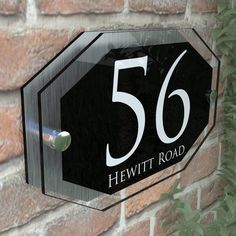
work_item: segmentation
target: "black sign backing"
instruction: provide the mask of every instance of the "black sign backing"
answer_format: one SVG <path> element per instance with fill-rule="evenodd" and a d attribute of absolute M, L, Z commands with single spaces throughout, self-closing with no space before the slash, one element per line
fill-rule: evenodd
<path fill-rule="evenodd" d="M 192 47 L 189 43 L 177 43 L 160 45 L 114 49 L 104 56 L 61 100 L 62 129 L 68 131 L 72 136 L 72 143 L 70 148 L 63 153 L 63 179 L 68 181 L 100 191 L 111 194 L 174 164 L 181 161 L 208 123 L 209 115 L 209 101 L 206 96 L 211 88 L 212 69 Z M 143 68 L 134 64 L 134 68 L 123 69 L 119 71 L 117 91 L 132 95 L 140 101 L 145 115 L 145 125 L 141 141 L 132 155 L 126 161 L 114 166 L 108 166 L 106 162 L 107 148 L 108 143 L 110 155 L 115 159 L 125 156 L 133 147 L 137 137 L 138 129 L 138 117 L 129 105 L 129 96 L 127 104 L 120 102 L 113 102 L 114 71 L 116 62 L 122 60 L 147 57 L 146 76 Z M 176 141 L 169 143 L 164 143 L 157 134 L 157 122 L 163 122 L 164 130 L 168 137 L 175 137 L 182 128 L 185 109 L 182 99 L 178 94 L 168 98 L 171 93 L 178 89 L 184 90 L 189 98 L 190 106 L 190 112 L 184 132 Z M 160 96 L 160 91 L 169 71 L 181 53 L 184 53 L 173 72 L 165 92 L 162 117 L 158 117 L 157 110 L 157 103 Z M 71 65 L 76 72 L 76 62 Z"/>

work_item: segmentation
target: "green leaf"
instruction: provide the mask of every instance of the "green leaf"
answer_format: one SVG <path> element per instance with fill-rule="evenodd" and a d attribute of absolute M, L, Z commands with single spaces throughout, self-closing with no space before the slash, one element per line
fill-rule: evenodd
<path fill-rule="evenodd" d="M 229 236 L 230 234 L 229 230 L 225 227 L 223 228 L 224 227 L 220 228 L 220 235 L 223 236 Z"/>
<path fill-rule="evenodd" d="M 195 230 L 199 235 L 203 236 L 204 234 L 202 227 L 199 223 L 198 226 L 197 224 Z"/>
<path fill-rule="evenodd" d="M 229 9 L 227 10 L 223 13 L 224 17 L 232 16 L 236 16 L 236 10 L 234 7 L 233 9 Z"/>
<path fill-rule="evenodd" d="M 166 193 L 165 193 L 161 195 L 159 200 L 162 201 L 172 200 L 173 198 L 172 194 Z"/>
<path fill-rule="evenodd" d="M 212 31 L 213 38 L 217 40 L 218 38 L 229 32 L 232 32 L 232 27 L 228 26 L 224 27 L 223 29 L 221 28 L 217 28 L 213 29 L 213 33 Z"/>
<path fill-rule="evenodd" d="M 227 66 L 225 66 L 223 72 L 223 78 L 228 77 L 230 75 L 234 73 L 236 73 L 236 67 L 229 65 Z"/>
<path fill-rule="evenodd" d="M 228 42 L 232 42 L 236 41 L 236 37 L 230 36 L 222 36 L 224 37 L 220 37 L 218 41 L 217 39 L 216 45 L 220 45 L 219 44 Z"/>
<path fill-rule="evenodd" d="M 212 35 L 215 40 L 216 39 L 220 36 L 222 29 L 220 28 L 215 28 L 214 30 L 213 28 Z"/>
<path fill-rule="evenodd" d="M 212 90 L 210 96 L 210 102 L 211 104 L 215 102 L 217 95 L 217 91 L 216 90 Z"/>
<path fill-rule="evenodd" d="M 231 49 L 226 45 L 228 44 L 223 43 L 220 45 L 218 45 L 218 49 L 222 52 L 220 53 L 224 53 L 222 54 L 228 56 L 230 52 Z"/>
<path fill-rule="evenodd" d="M 200 222 L 200 211 L 191 209 L 189 202 L 176 199 L 175 193 L 181 191 L 178 183 L 175 184 L 168 195 L 171 199 L 173 204 L 171 210 L 178 213 L 177 219 L 174 225 L 174 229 L 178 230 L 178 236 L 197 236 L 201 235 L 214 236 L 236 236 L 236 24 L 236 7 L 233 10 L 228 0 L 218 4 L 218 13 L 217 17 L 218 21 L 218 27 L 213 30 L 213 37 L 216 41 L 217 49 L 224 55 L 223 66 L 222 78 L 226 80 L 226 91 L 224 95 L 224 124 L 223 122 L 224 141 L 226 148 L 224 155 L 222 167 L 218 175 L 225 180 L 224 195 L 219 198 L 219 205 L 217 209 L 217 219 L 214 219 L 212 223 L 206 225 Z M 211 102 L 215 100 L 216 92 L 215 90 L 210 96 Z"/>
<path fill-rule="evenodd" d="M 217 11 L 218 13 L 222 13 L 223 11 L 227 9 L 227 7 L 228 7 L 226 3 L 219 3 L 217 7 Z"/>

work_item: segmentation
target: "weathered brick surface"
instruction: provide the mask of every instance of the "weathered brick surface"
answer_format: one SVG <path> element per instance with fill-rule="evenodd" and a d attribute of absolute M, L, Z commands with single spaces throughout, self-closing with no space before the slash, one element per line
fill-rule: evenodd
<path fill-rule="evenodd" d="M 215 12 L 217 11 L 217 2 L 220 2 L 217 0 L 193 0 L 192 3 L 192 12 L 198 13 Z"/>
<path fill-rule="evenodd" d="M 176 212 L 174 212 L 173 213 L 171 204 L 168 204 L 162 208 L 157 212 L 156 217 L 156 221 L 154 235 L 161 236 L 166 236 L 174 232 L 174 228 L 171 223 L 165 226 L 164 225 L 164 221 L 167 220 L 169 221 L 167 222 L 176 222 L 177 218 L 177 216 Z"/>
<path fill-rule="evenodd" d="M 161 236 L 166 236 L 170 234 L 175 230 L 173 226 L 176 221 L 178 217 L 176 212 L 172 211 L 172 207 L 171 203 L 169 203 L 166 205 L 157 212 L 156 216 L 155 233 L 154 235 Z M 197 195 L 197 191 L 192 191 L 180 197 L 180 200 L 184 202 L 189 202 L 192 209 L 196 209 L 197 207 L 197 203 L 198 199 Z M 165 219 L 166 220 L 170 223 L 169 224 L 165 226 L 163 224 Z"/>
<path fill-rule="evenodd" d="M 116 12 L 120 12 L 123 10 L 124 6 L 124 0 L 100 0 L 96 1 L 78 0 L 66 0 L 68 1 L 60 0 L 54 0 L 50 1 L 44 0 L 37 0 L 39 9 L 42 14 L 66 14 L 87 13 L 105 13 Z"/>
<path fill-rule="evenodd" d="M 19 155 L 23 154 L 23 143 L 21 117 L 21 109 L 20 107 L 16 105 L 17 106 L 5 107 L 0 107 L 0 162 L 2 162 L 11 157 L 19 156 Z"/>
<path fill-rule="evenodd" d="M 140 222 L 136 224 L 124 231 L 124 232 L 123 236 L 148 236 L 150 233 L 150 222 L 149 220 L 145 220 L 145 221 Z"/>
<path fill-rule="evenodd" d="M 129 7 L 130 11 L 139 12 L 144 12 L 142 11 L 149 12 L 150 12 L 158 14 L 175 14 L 184 13 L 186 8 L 186 5 L 187 1 L 185 0 L 172 0 L 174 1 L 168 0 L 163 1 L 155 0 L 145 0 L 147 1 L 139 0 L 129 0 Z"/>
<path fill-rule="evenodd" d="M 206 224 L 210 224 L 214 219 L 215 215 L 213 211 L 210 211 L 206 213 L 201 217 L 201 223 Z"/>
<path fill-rule="evenodd" d="M 120 214 L 120 206 L 117 206 L 111 209 L 104 212 L 97 211 L 92 209 L 84 208 L 80 211 L 75 212 L 75 213 L 63 216 L 54 222 L 49 224 L 47 227 L 47 231 L 45 236 L 96 236 L 101 234 L 109 229 L 117 221 Z"/>
<path fill-rule="evenodd" d="M 201 198 L 200 205 L 201 209 L 203 209 L 209 206 L 217 200 L 218 200 L 219 197 L 223 195 L 223 191 L 225 184 L 225 182 L 221 179 L 219 178 L 214 181 L 209 183 L 206 187 L 202 188 L 201 193 Z"/>
<path fill-rule="evenodd" d="M 216 145 L 212 146 L 205 150 L 203 150 L 196 154 L 196 155 L 192 160 L 186 169 L 182 172 L 181 173 L 181 187 L 185 187 L 203 178 L 208 176 L 216 170 L 218 164 L 219 148 L 219 144 L 214 144 Z"/>
<path fill-rule="evenodd" d="M 167 193 L 175 181 L 176 180 L 176 176 L 174 176 L 148 189 L 143 192 L 138 194 L 125 202 L 126 216 L 129 217 L 140 212 L 148 206 L 158 201 L 163 193 Z M 132 186 L 128 188 L 127 192 L 127 196 L 138 191 L 139 190 L 147 186 L 147 181 L 151 183 L 152 181 L 150 177 L 149 179 L 142 182 L 142 184 Z M 152 179 L 158 179 L 163 177 L 158 175 L 160 174 L 158 173 L 152 177 L 154 178 Z"/>
<path fill-rule="evenodd" d="M 192 209 L 196 209 L 197 207 L 198 197 L 197 192 L 195 189 L 194 191 L 187 193 L 179 198 L 184 202 L 189 202 L 189 203 L 192 208 Z"/>
<path fill-rule="evenodd" d="M 54 56 L 58 52 L 65 46 L 68 41 L 68 36 L 66 32 L 58 31 L 34 30 L 34 31 L 11 33 L 0 31 L 0 56 L 0 90 L 12 90 L 20 87 L 28 80 Z"/>
<path fill-rule="evenodd" d="M 129 0 L 129 10 L 137 12 L 140 12 L 144 11 L 149 12 L 153 12 L 154 10 L 153 5 L 153 1 L 149 0 L 144 1 L 140 0 Z"/>
<path fill-rule="evenodd" d="M 1 0 L 0 3 L 0 14 L 7 15 L 14 15 L 16 14 L 25 12 L 26 8 L 26 0 Z"/>
<path fill-rule="evenodd" d="M 44 213 L 48 210 L 53 208 L 61 202 L 52 198 L 46 196 L 42 194 L 40 189 L 27 185 L 25 181 L 24 177 L 18 176 L 14 176 L 6 182 L 2 184 L 0 194 L 0 232 L 5 230 L 9 228 L 16 227 L 26 223 L 36 216 Z"/>

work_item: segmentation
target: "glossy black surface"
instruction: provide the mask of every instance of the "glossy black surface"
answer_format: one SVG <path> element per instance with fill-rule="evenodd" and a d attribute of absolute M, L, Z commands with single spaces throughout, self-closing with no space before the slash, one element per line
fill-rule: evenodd
<path fill-rule="evenodd" d="M 63 167 L 63 179 L 67 181 L 91 188 L 99 191 L 111 194 L 174 164 L 182 160 L 184 156 L 207 125 L 209 116 L 209 104 L 205 95 L 211 88 L 212 69 L 192 47 L 188 42 L 162 45 L 116 49 L 112 50 L 99 61 L 61 100 L 61 128 L 71 133 L 72 143 L 69 149 L 63 153 L 62 163 Z M 146 124 L 142 140 L 134 154 L 125 162 L 115 167 L 106 167 L 106 146 L 109 142 L 111 155 L 118 158 L 126 154 L 132 147 L 135 141 L 137 133 L 137 120 L 134 112 L 127 105 L 112 102 L 112 93 L 114 66 L 116 60 L 140 57 L 148 55 L 148 64 L 146 77 L 142 68 L 125 69 L 119 72 L 119 79 L 118 90 L 134 95 L 142 104 L 145 110 Z M 164 107 L 164 126 L 168 136 L 173 137 L 179 132 L 183 119 L 183 105 L 181 99 L 177 96 L 168 99 L 168 94 L 177 89 L 184 89 L 190 97 L 190 117 L 184 133 L 175 143 L 165 144 L 160 141 L 156 132 L 156 107 L 159 94 L 164 79 L 171 66 L 178 56 L 187 49 L 186 53 L 176 68 L 168 86 Z M 166 152 L 182 145 L 185 145 L 185 152 L 177 158 L 159 165 L 155 162 L 152 169 L 144 171 L 125 181 L 109 188 L 109 175 L 132 167 L 152 158 L 157 158 L 160 152 Z M 68 69 L 76 71 L 78 61 L 75 61 Z"/>

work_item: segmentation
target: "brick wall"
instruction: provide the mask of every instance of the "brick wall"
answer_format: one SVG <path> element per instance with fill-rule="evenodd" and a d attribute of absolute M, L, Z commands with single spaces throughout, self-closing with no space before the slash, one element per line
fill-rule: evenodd
<path fill-rule="evenodd" d="M 28 80 L 78 33 L 85 30 L 114 29 L 157 27 L 195 27 L 214 51 L 214 44 L 211 37 L 212 28 L 215 24 L 216 0 L 99 0 L 95 1 L 81 0 L 0 0 L 0 235 L 59 236 L 72 236 L 83 235 L 87 236 L 100 235 L 116 235 L 141 236 L 148 235 L 163 236 L 168 234 L 171 230 L 164 232 L 161 226 L 161 219 L 168 207 L 168 203 L 159 203 L 160 194 L 167 191 L 174 181 L 175 177 L 153 187 L 147 191 L 103 213 L 83 207 L 53 199 L 42 195 L 40 190 L 25 184 L 20 95 L 19 88 Z M 189 200 L 194 208 L 204 208 L 203 219 L 208 220 L 215 216 L 214 208 L 217 204 L 216 200 L 222 193 L 222 183 L 217 175 L 216 169 L 220 167 L 223 150 L 221 142 L 222 124 L 222 98 L 220 97 L 217 125 L 197 156 L 186 170 L 180 175 L 183 191 L 179 196 Z M 225 84 L 220 84 L 221 94 Z"/>

